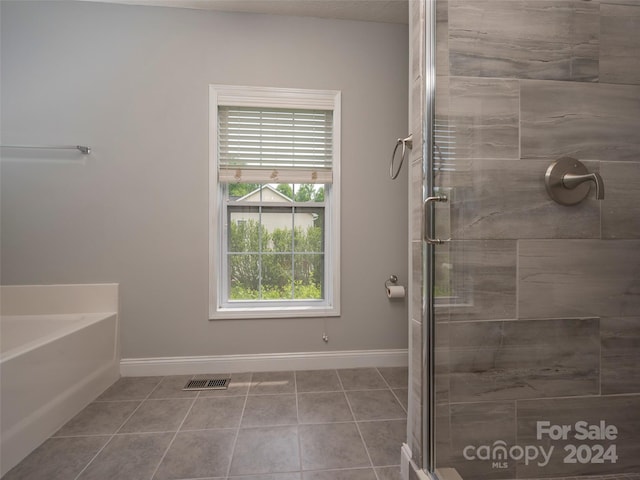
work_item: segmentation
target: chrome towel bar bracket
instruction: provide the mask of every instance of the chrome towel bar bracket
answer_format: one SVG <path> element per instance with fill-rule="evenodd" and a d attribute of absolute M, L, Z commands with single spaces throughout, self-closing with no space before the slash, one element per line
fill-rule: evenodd
<path fill-rule="evenodd" d="M 411 150 L 413 145 L 412 138 L 412 133 L 409 136 L 403 139 L 398 139 L 392 154 L 389 172 L 391 179 L 396 179 L 399 174 L 407 152 L 407 148 Z M 399 164 L 397 170 L 394 168 L 396 153 L 400 145 L 402 145 L 401 156 Z"/>

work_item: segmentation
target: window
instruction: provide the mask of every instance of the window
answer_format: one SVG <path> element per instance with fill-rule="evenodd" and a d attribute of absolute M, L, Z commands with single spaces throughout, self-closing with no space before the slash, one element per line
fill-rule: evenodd
<path fill-rule="evenodd" d="M 210 318 L 261 318 L 339 315 L 339 181 L 340 93 L 333 91 L 302 90 L 211 85 L 210 93 Z"/>

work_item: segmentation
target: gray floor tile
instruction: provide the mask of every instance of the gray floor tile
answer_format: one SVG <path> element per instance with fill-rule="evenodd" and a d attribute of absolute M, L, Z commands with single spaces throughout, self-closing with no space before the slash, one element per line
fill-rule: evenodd
<path fill-rule="evenodd" d="M 241 476 L 233 476 L 227 478 L 230 480 L 301 480 L 301 473 L 295 472 L 297 473 L 264 474 L 259 475 Z"/>
<path fill-rule="evenodd" d="M 149 434 L 115 435 L 107 445 L 80 476 L 78 480 L 104 480 L 108 479 L 149 480 L 153 474 L 174 434 L 170 433 L 151 433 Z"/>
<path fill-rule="evenodd" d="M 373 469 L 354 469 L 332 470 L 309 472 L 303 472 L 303 480 L 377 480 Z"/>
<path fill-rule="evenodd" d="M 247 394 L 251 383 L 252 373 L 235 373 L 231 375 L 231 380 L 226 390 L 206 390 L 200 392 L 199 398 L 207 397 L 230 396 L 238 396 Z M 193 379 L 210 377 L 212 375 L 195 375 Z"/>
<path fill-rule="evenodd" d="M 122 400 L 144 400 L 158 385 L 161 381 L 163 377 L 122 377 L 106 390 L 103 394 L 99 396 L 97 400 L 101 401 Z"/>
<path fill-rule="evenodd" d="M 54 436 L 92 435 L 109 434 L 114 434 L 141 403 L 140 401 L 125 401 L 121 402 L 95 402 L 90 404 L 62 427 Z"/>
<path fill-rule="evenodd" d="M 390 421 L 360 422 L 358 424 L 368 451 L 374 466 L 388 466 L 400 464 L 401 450 L 402 445 L 406 440 L 406 422 L 402 420 L 394 420 Z"/>
<path fill-rule="evenodd" d="M 228 397 L 198 398 L 193 405 L 180 430 L 195 430 L 215 428 L 226 428 L 237 427 L 240 423 L 243 408 L 246 397 L 241 396 L 239 397 Z"/>
<path fill-rule="evenodd" d="M 394 388 L 393 392 L 405 410 L 406 412 L 408 409 L 408 389 L 406 388 L 402 389 L 398 389 Z"/>
<path fill-rule="evenodd" d="M 374 368 L 359 368 L 355 369 L 344 369 L 338 370 L 338 374 L 345 390 L 375 389 L 386 388 L 387 386 L 379 372 Z"/>
<path fill-rule="evenodd" d="M 354 419 L 346 399 L 344 392 L 319 392 L 315 393 L 308 393 L 298 394 L 298 412 L 299 422 L 305 424 L 353 421 Z"/>
<path fill-rule="evenodd" d="M 357 426 L 370 424 L 384 427 L 382 436 L 389 436 L 388 422 L 355 422 L 347 397 L 351 398 L 360 419 L 393 414 L 394 409 L 388 410 L 393 395 L 386 385 L 395 385 L 402 374 L 401 369 L 360 369 L 310 371 L 233 374 L 229 390 L 201 392 L 194 398 L 182 394 L 182 388 L 190 376 L 121 378 L 101 396 L 102 400 L 92 403 L 8 474 L 3 480 L 32 480 L 73 478 L 82 470 L 81 479 L 104 479 L 149 480 L 156 470 L 153 480 L 226 480 L 372 480 L 376 478 Z M 367 432 L 373 456 L 384 459 L 385 449 L 381 438 L 376 444 L 374 432 Z M 395 467 L 375 469 L 379 480 L 395 480 Z M 406 398 L 406 388 L 394 388 L 396 414 L 401 407 L 396 398 Z M 399 458 L 399 451 L 394 444 L 388 457 Z M 171 443 L 173 432 L 184 419 L 182 429 Z M 383 466 L 382 460 L 374 460 L 374 465 Z M 138 398 L 142 400 L 115 400 L 119 398 Z M 107 434 L 119 432 L 109 440 Z M 403 418 L 397 422 L 407 425 Z"/>
<path fill-rule="evenodd" d="M 236 429 L 219 429 L 188 432 L 179 432 L 161 463 L 153 480 L 170 480 L 186 478 L 219 477 L 224 477 L 227 473 L 232 454 L 233 444 L 236 434 Z"/>
<path fill-rule="evenodd" d="M 109 436 L 93 436 L 91 437 L 57 438 L 51 438 L 47 440 L 4 476 L 2 480 L 34 480 L 75 478 L 93 457 L 109 440 Z"/>
<path fill-rule="evenodd" d="M 151 432 L 156 432 L 177 431 L 186 415 L 193 401 L 192 399 L 152 399 L 150 400 L 145 400 L 131 417 L 122 427 L 118 433 Z"/>
<path fill-rule="evenodd" d="M 180 376 L 168 376 L 164 377 L 158 386 L 150 394 L 149 398 L 194 398 L 198 395 L 198 391 L 187 391 L 181 390 L 192 377 L 191 375 L 182 375 Z"/>
<path fill-rule="evenodd" d="M 387 367 L 383 368 L 378 368 L 379 373 L 383 376 L 388 385 L 392 388 L 408 388 L 408 367 Z"/>
<path fill-rule="evenodd" d="M 369 460 L 355 423 L 338 423 L 334 424 L 314 425 L 303 425 L 299 427 L 300 440 L 303 470 L 318 470 L 323 469 L 365 467 L 370 466 Z"/>
<path fill-rule="evenodd" d="M 255 395 L 257 396 L 248 396 L 241 423 L 242 427 L 250 427 L 274 425 L 288 425 L 297 424 L 298 420 L 297 416 L 296 395 Z"/>
<path fill-rule="evenodd" d="M 338 391 L 342 390 L 337 374 L 336 370 L 317 370 L 315 371 L 296 371 L 295 373 L 297 392 L 319 392 Z"/>
<path fill-rule="evenodd" d="M 293 372 L 260 372 L 253 374 L 249 391 L 249 395 L 262 394 L 272 394 L 295 393 L 295 378 Z"/>
<path fill-rule="evenodd" d="M 240 429 L 233 456 L 230 475 L 254 475 L 270 473 L 298 472 L 300 467 L 297 426 L 285 426 L 283 427 L 268 427 Z"/>
<path fill-rule="evenodd" d="M 391 467 L 387 467 L 377 468 L 375 470 L 378 476 L 378 480 L 402 480 L 400 466 L 395 466 Z"/>
<path fill-rule="evenodd" d="M 356 420 L 380 420 L 401 419 L 406 418 L 406 413 L 391 391 L 389 390 L 374 390 L 370 391 L 358 391 L 346 392 L 346 394 L 354 414 Z"/>

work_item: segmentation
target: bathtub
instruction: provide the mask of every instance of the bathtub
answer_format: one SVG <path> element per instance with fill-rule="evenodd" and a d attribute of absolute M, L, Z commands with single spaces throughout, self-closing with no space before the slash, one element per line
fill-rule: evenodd
<path fill-rule="evenodd" d="M 93 400 L 119 377 L 117 285 L 54 285 L 50 286 L 1 286 L 2 312 L 0 319 L 0 431 L 1 475 L 3 475 Z"/>

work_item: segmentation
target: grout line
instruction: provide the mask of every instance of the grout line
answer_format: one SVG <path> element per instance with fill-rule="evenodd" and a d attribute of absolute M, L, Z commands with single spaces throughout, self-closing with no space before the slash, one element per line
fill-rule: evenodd
<path fill-rule="evenodd" d="M 164 460 L 167 454 L 174 442 L 183 425 L 190 413 L 195 403 L 199 397 L 200 393 L 199 391 L 198 394 L 195 398 L 193 398 L 190 406 L 173 436 L 161 458 L 153 472 L 150 478 L 153 479 L 158 471 L 160 466 Z"/>
<path fill-rule="evenodd" d="M 368 448 L 365 441 L 357 421 L 350 402 L 348 397 L 344 391 L 347 404 L 354 420 L 355 425 L 368 458 L 376 480 L 380 480 L 380 479 L 376 471 Z M 344 386 L 341 379 L 338 374 L 338 378 L 341 386 L 344 390 Z"/>
<path fill-rule="evenodd" d="M 161 377 L 160 381 L 156 385 L 147 395 L 143 400 L 135 400 L 140 402 L 136 408 L 132 412 L 121 424 L 110 437 L 103 447 L 93 456 L 85 466 L 77 475 L 74 479 L 77 480 L 83 473 L 93 462 L 100 454 L 111 442 L 116 435 L 120 430 L 131 418 L 138 410 L 142 405 L 156 389 L 160 384 L 165 377 Z M 127 399 L 122 401 L 128 401 Z M 116 381 L 114 384 L 118 382 Z"/>
<path fill-rule="evenodd" d="M 300 421 L 299 410 L 298 395 L 297 374 L 294 370 L 294 387 L 296 407 L 296 418 L 297 422 L 296 427 L 296 433 L 298 449 L 298 463 L 300 474 L 300 478 L 302 478 L 302 470 L 303 466 L 302 459 L 302 448 L 300 434 L 300 429 L 299 427 L 301 423 Z"/>
<path fill-rule="evenodd" d="M 249 373 L 249 377 L 247 389 L 243 406 L 236 431 L 235 437 L 233 441 L 232 447 L 226 474 L 224 478 L 229 478 L 236 447 L 245 411 L 245 410 L 249 396 L 249 392 L 252 386 L 253 374 L 252 372 L 246 372 Z"/>
<path fill-rule="evenodd" d="M 408 412 L 406 408 L 405 408 L 403 404 L 398 397 L 395 392 L 386 379 L 379 370 L 378 368 L 375 369 L 379 371 L 377 372 L 382 376 L 383 380 L 392 394 L 403 410 L 407 416 L 408 418 Z M 408 390 L 408 378 L 407 380 L 407 390 Z M 408 391 L 407 391 L 407 395 L 408 395 Z M 401 388 L 403 387 L 398 387 Z"/>

